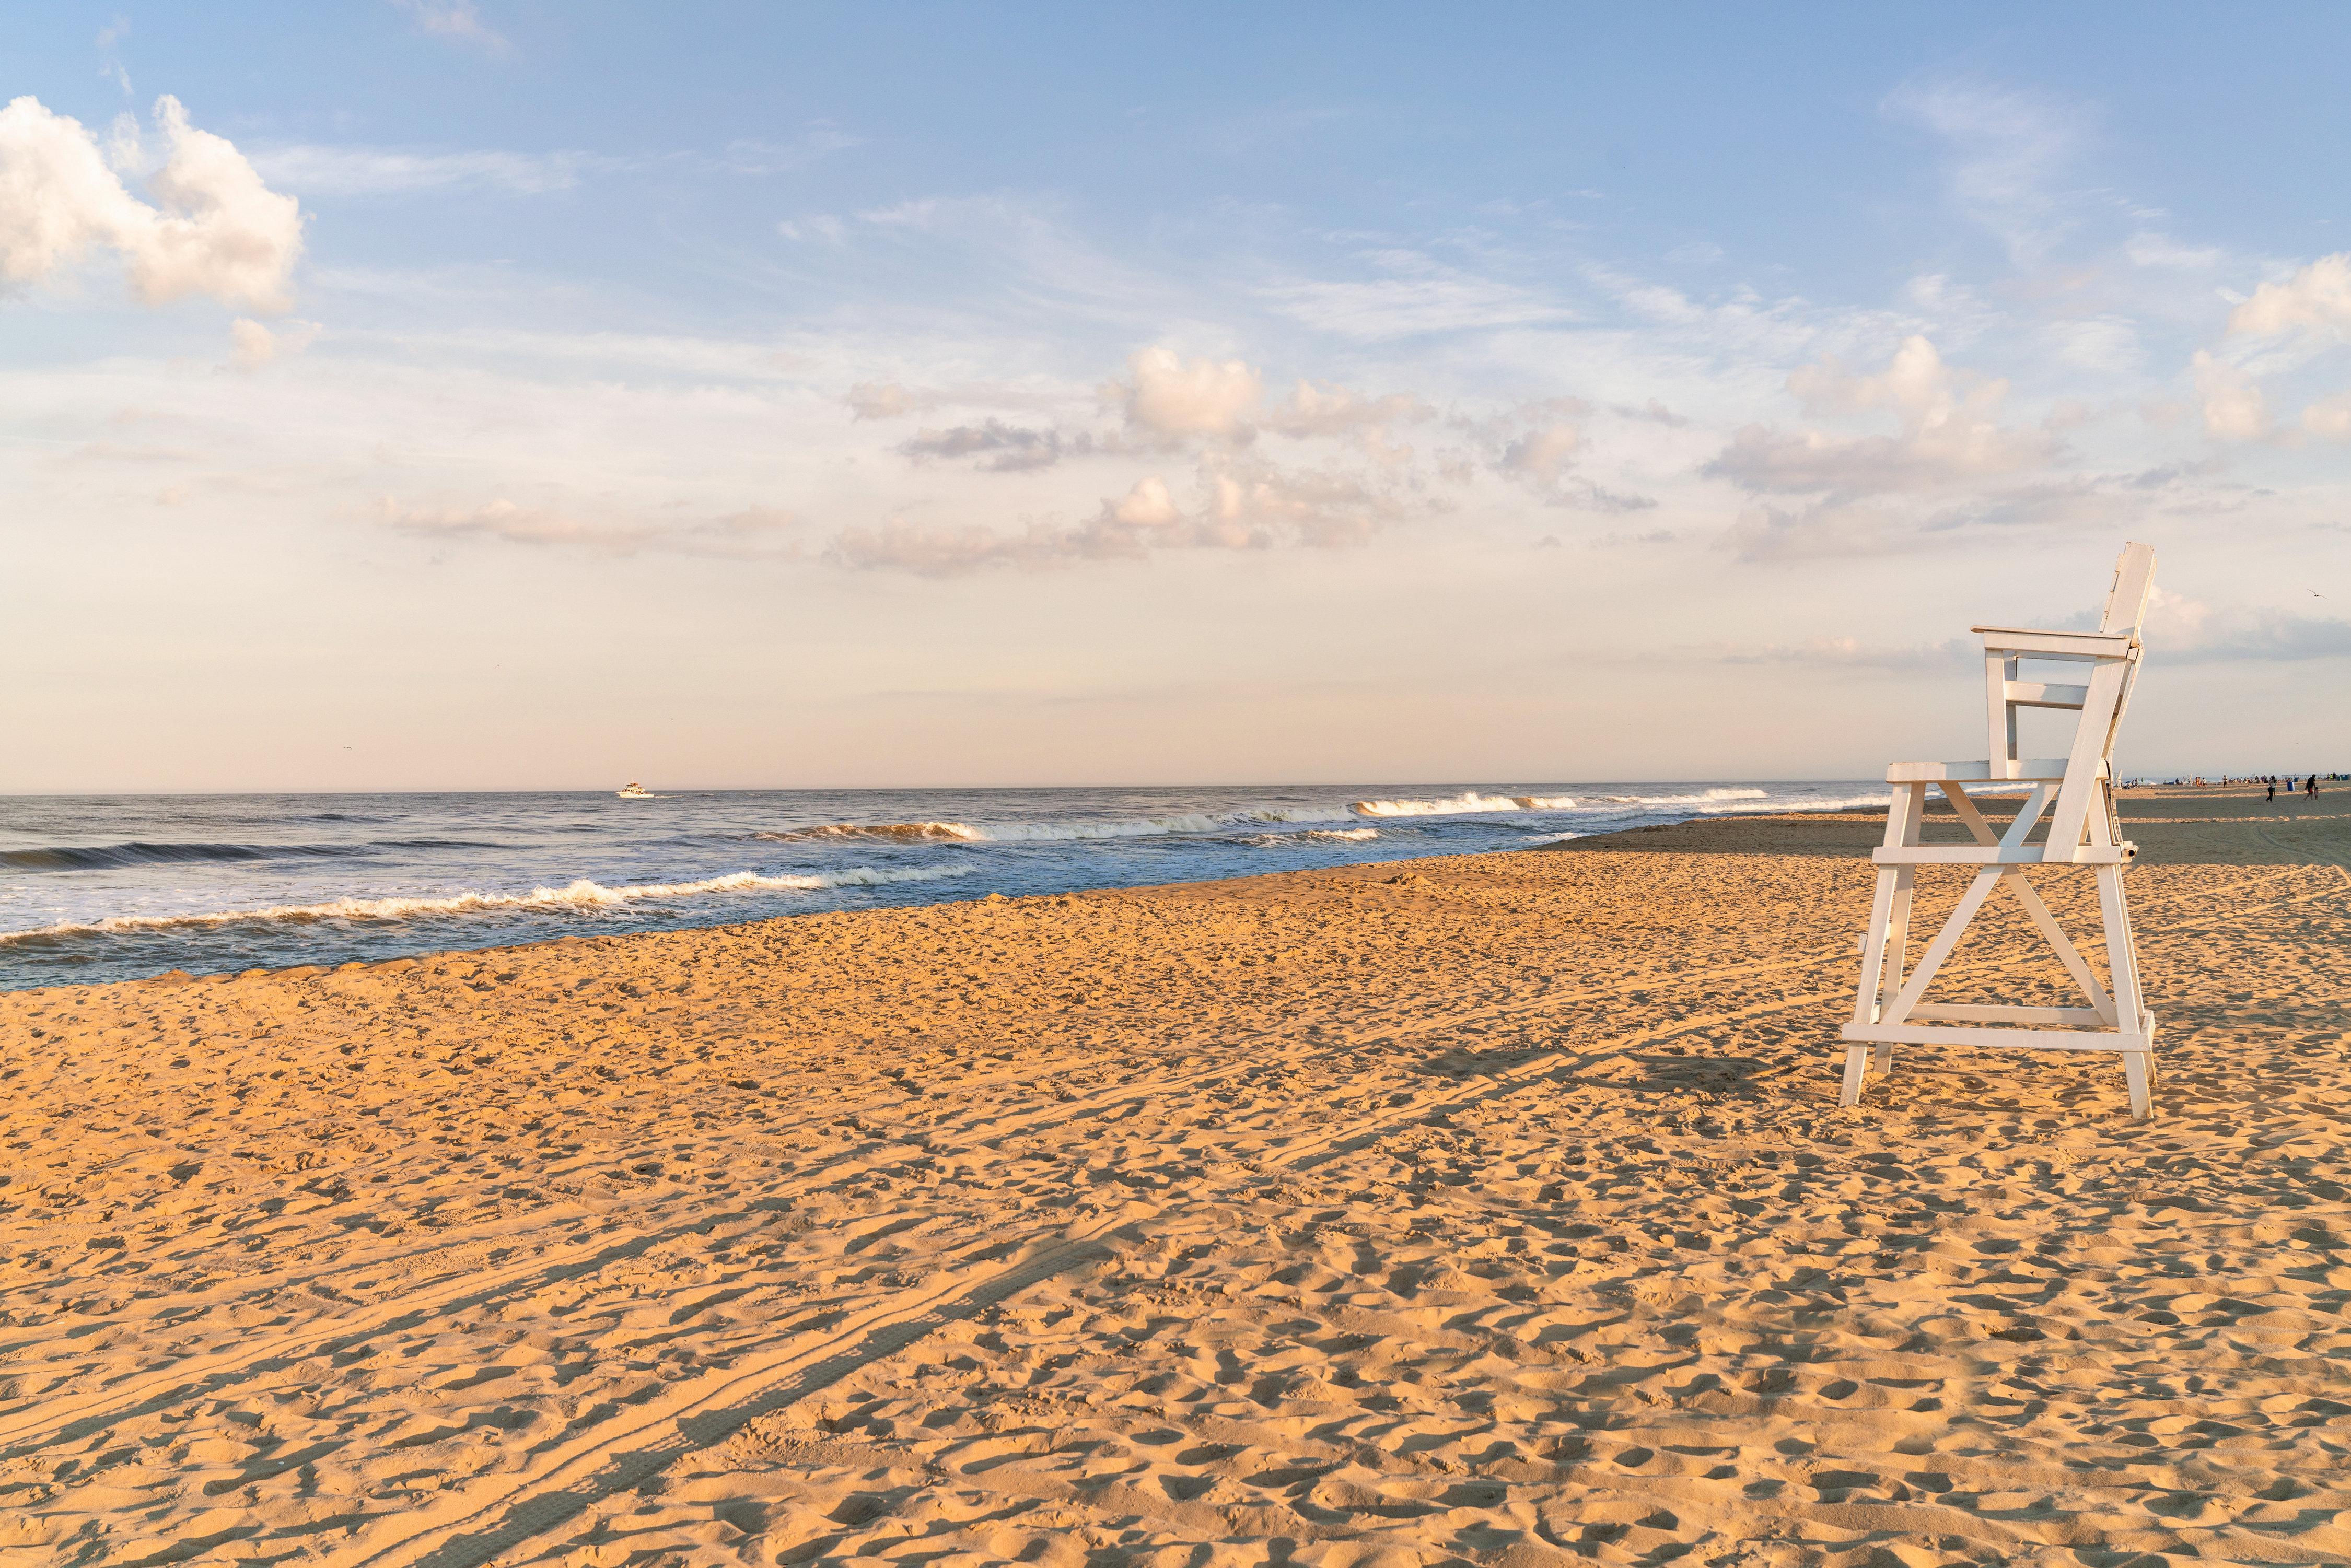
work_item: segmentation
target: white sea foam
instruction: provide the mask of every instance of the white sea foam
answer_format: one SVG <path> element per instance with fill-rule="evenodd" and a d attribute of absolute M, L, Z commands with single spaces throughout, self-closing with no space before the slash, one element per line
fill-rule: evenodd
<path fill-rule="evenodd" d="M 1531 847 L 1565 841 L 1581 838 L 1588 835 L 1575 831 L 1564 831 L 1556 833 L 1539 836 L 1526 841 L 1527 845 Z"/>
<path fill-rule="evenodd" d="M 1346 808 L 1262 807 L 1227 814 L 1188 813 L 1153 818 L 986 824 L 973 831 L 980 841 L 1008 843 L 1096 841 L 1176 835 L 1224 834 L 1238 828 L 1348 821 L 1353 814 Z"/>
<path fill-rule="evenodd" d="M 839 823 L 754 833 L 753 838 L 773 841 L 799 841 L 845 838 L 872 838 L 901 841 L 982 841 L 988 836 L 981 830 L 957 821 L 915 821 L 887 823 Z"/>
<path fill-rule="evenodd" d="M 0 934 L 0 944 L 88 934 L 114 934 L 256 922 L 301 924 L 329 920 L 382 921 L 504 911 L 612 908 L 642 901 L 681 898 L 718 894 L 777 891 L 814 891 L 840 887 L 928 881 L 970 873 L 971 866 L 892 870 L 858 867 L 820 873 L 772 875 L 744 872 L 693 882 L 609 887 L 583 878 L 560 888 L 541 887 L 528 894 L 464 894 L 437 897 L 344 898 L 307 904 L 197 914 L 113 916 L 85 923 L 68 923 Z"/>
<path fill-rule="evenodd" d="M 1702 808 L 1703 814 L 1747 811 L 1828 811 L 1886 806 L 1890 803 L 1891 794 L 1882 793 L 1831 800 L 1807 799 L 1791 799 L 1718 803 Z"/>
<path fill-rule="evenodd" d="M 1579 802 L 1573 797 L 1553 797 L 1522 796 L 1514 798 L 1516 803 L 1521 810 L 1547 811 L 1574 810 Z"/>
<path fill-rule="evenodd" d="M 1381 835 L 1377 828 L 1363 827 L 1352 829 L 1333 830 L 1309 830 L 1301 836 L 1311 840 L 1364 841 L 1375 840 Z"/>
<path fill-rule="evenodd" d="M 1518 798 L 1483 795 L 1471 791 L 1458 796 L 1438 800 L 1369 800 L 1353 802 L 1351 809 L 1359 815 L 1374 817 L 1402 817 L 1509 812 L 1522 809 Z"/>
<path fill-rule="evenodd" d="M 1760 800 L 1767 798 L 1767 791 L 1754 788 L 1712 788 L 1698 793 L 1659 796 L 1605 796 L 1599 799 L 1611 803 L 1627 805 L 1663 806 L 1692 805 L 1707 807 L 1735 800 Z"/>

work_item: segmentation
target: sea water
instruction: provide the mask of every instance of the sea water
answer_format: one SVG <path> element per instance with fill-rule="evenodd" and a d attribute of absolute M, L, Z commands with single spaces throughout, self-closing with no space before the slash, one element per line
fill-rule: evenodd
<path fill-rule="evenodd" d="M 822 911 L 1208 879 L 1367 862 L 1505 850 L 1702 815 L 1885 803 L 1882 784 L 1708 782 L 1342 787 L 664 792 L 643 800 L 580 793 L 0 797 L 0 988 L 121 979 L 177 969 L 201 974 L 493 946 L 577 935 L 698 926 Z"/>

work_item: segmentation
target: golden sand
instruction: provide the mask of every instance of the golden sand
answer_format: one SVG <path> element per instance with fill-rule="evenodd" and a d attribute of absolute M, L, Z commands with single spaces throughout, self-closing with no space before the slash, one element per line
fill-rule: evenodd
<path fill-rule="evenodd" d="M 2130 880 L 2161 1050 L 2156 1120 L 2132 1124 L 2113 1057 L 1913 1048 L 1852 1112 L 1834 1103 L 1879 817 L 1724 819 L 1562 847 L 1177 887 L 828 915 L 315 970 L 0 995 L 0 1562 L 431 1563 L 2115 1563 L 2142 1553 L 2277 1563 L 2351 1559 L 2351 1220 L 2346 1200 L 2351 792 L 2271 808 L 2243 793 L 2130 792 L 2123 807 L 2145 855 Z M 1992 922 L 1955 959 L 1954 980 L 2016 998 L 2063 975 Z M 1923 877 L 1927 917 L 1959 887 Z"/>

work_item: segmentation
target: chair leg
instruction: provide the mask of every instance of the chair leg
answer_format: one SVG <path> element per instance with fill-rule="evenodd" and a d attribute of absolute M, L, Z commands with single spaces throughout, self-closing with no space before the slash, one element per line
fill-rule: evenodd
<path fill-rule="evenodd" d="M 1867 1045 L 1855 1044 L 1848 1048 L 1839 1103 L 1849 1108 L 1858 1104 L 1869 1052 Z"/>
<path fill-rule="evenodd" d="M 2136 1121 L 2145 1121 L 2150 1117 L 2152 1109 L 2152 1065 L 2149 1052 L 2127 1051 L 2123 1053 L 2131 1116 Z"/>
<path fill-rule="evenodd" d="M 1893 1063 L 1894 1044 L 1888 1040 L 1876 1044 L 1871 1069 L 1882 1074 L 1890 1072 Z"/>

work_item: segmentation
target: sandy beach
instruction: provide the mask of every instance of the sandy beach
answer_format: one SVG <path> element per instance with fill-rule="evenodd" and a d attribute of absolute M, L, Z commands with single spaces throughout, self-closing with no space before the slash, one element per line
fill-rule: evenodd
<path fill-rule="evenodd" d="M 2133 1124 L 2112 1057 L 1914 1048 L 1846 1111 L 1836 1084 L 1881 813 L 1723 819 L 1503 853 L 1109 893 L 867 911 L 345 967 L 0 994 L 0 1559 L 10 1563 L 2326 1563 L 2351 1560 L 2351 1205 L 2344 1188 L 2351 1076 L 2351 790 L 2272 806 L 2250 790 L 2134 789 L 2123 797 L 2143 966 L 2162 1030 L 2155 1119 Z M 2014 998 L 2063 974 L 1994 919 L 1954 959 L 1954 981 Z M 1959 886 L 1922 876 L 1929 920 Z M 2078 933 L 2085 905 L 2043 882 Z"/>

